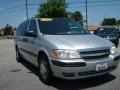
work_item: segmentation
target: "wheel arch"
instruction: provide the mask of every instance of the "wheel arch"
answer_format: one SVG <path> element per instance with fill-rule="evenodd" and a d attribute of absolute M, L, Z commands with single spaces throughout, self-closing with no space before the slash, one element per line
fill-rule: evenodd
<path fill-rule="evenodd" d="M 40 61 L 40 55 L 43 55 L 44 54 L 47 58 L 50 68 L 50 69 L 52 73 L 53 74 L 51 66 L 51 63 L 49 58 L 49 54 L 43 50 L 40 50 L 38 53 L 37 57 L 38 65 L 40 63 L 39 59 Z"/>
<path fill-rule="evenodd" d="M 41 51 L 38 51 L 37 58 L 38 64 L 39 62 L 39 60 L 41 55 L 45 55 L 48 59 L 49 62 L 49 56 L 47 52 L 43 50 L 39 50 Z"/>

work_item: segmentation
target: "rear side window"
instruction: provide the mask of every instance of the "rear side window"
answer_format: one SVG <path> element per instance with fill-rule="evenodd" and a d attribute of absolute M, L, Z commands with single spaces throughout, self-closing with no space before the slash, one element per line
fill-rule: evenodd
<path fill-rule="evenodd" d="M 29 21 L 25 21 L 24 23 L 20 24 L 18 28 L 17 27 L 16 35 L 21 36 L 25 36 L 25 32 L 26 32 L 28 27 Z"/>

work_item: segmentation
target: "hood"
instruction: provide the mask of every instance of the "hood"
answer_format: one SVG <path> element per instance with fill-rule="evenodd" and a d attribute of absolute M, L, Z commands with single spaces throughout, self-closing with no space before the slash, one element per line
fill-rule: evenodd
<path fill-rule="evenodd" d="M 55 45 L 60 49 L 73 49 L 71 50 L 85 49 L 90 48 L 88 49 L 92 48 L 90 49 L 95 48 L 100 48 L 104 47 L 105 49 L 105 47 L 109 48 L 113 46 L 113 44 L 109 41 L 98 36 L 94 35 L 45 35 L 45 38 L 50 42 Z"/>

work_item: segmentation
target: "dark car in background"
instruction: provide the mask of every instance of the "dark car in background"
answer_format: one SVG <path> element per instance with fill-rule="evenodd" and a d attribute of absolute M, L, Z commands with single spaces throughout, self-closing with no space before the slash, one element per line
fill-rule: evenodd
<path fill-rule="evenodd" d="M 119 33 L 119 39 L 120 37 L 120 26 L 118 27 Z"/>
<path fill-rule="evenodd" d="M 119 44 L 119 29 L 115 27 L 100 27 L 102 28 L 98 28 L 98 29 L 94 31 L 94 34 L 107 39 L 108 40 L 112 41 L 115 45 L 117 48 Z"/>

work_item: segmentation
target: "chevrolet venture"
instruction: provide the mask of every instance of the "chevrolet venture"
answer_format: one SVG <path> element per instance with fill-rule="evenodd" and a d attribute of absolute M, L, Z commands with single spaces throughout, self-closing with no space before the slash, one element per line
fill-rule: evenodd
<path fill-rule="evenodd" d="M 79 25 L 79 24 L 72 20 L 63 18 L 53 18 L 55 19 L 47 18 L 34 18 L 26 21 L 19 25 L 16 32 L 15 42 L 16 54 L 16 60 L 19 62 L 26 60 L 36 66 L 39 70 L 39 77 L 41 81 L 45 83 L 49 83 L 54 76 L 57 77 L 64 79 L 69 79 L 69 80 L 85 78 L 90 77 L 107 74 L 108 73 L 116 69 L 119 62 L 120 57 L 116 50 L 116 47 L 109 41 L 98 36 L 91 34 L 86 30 Z"/>

